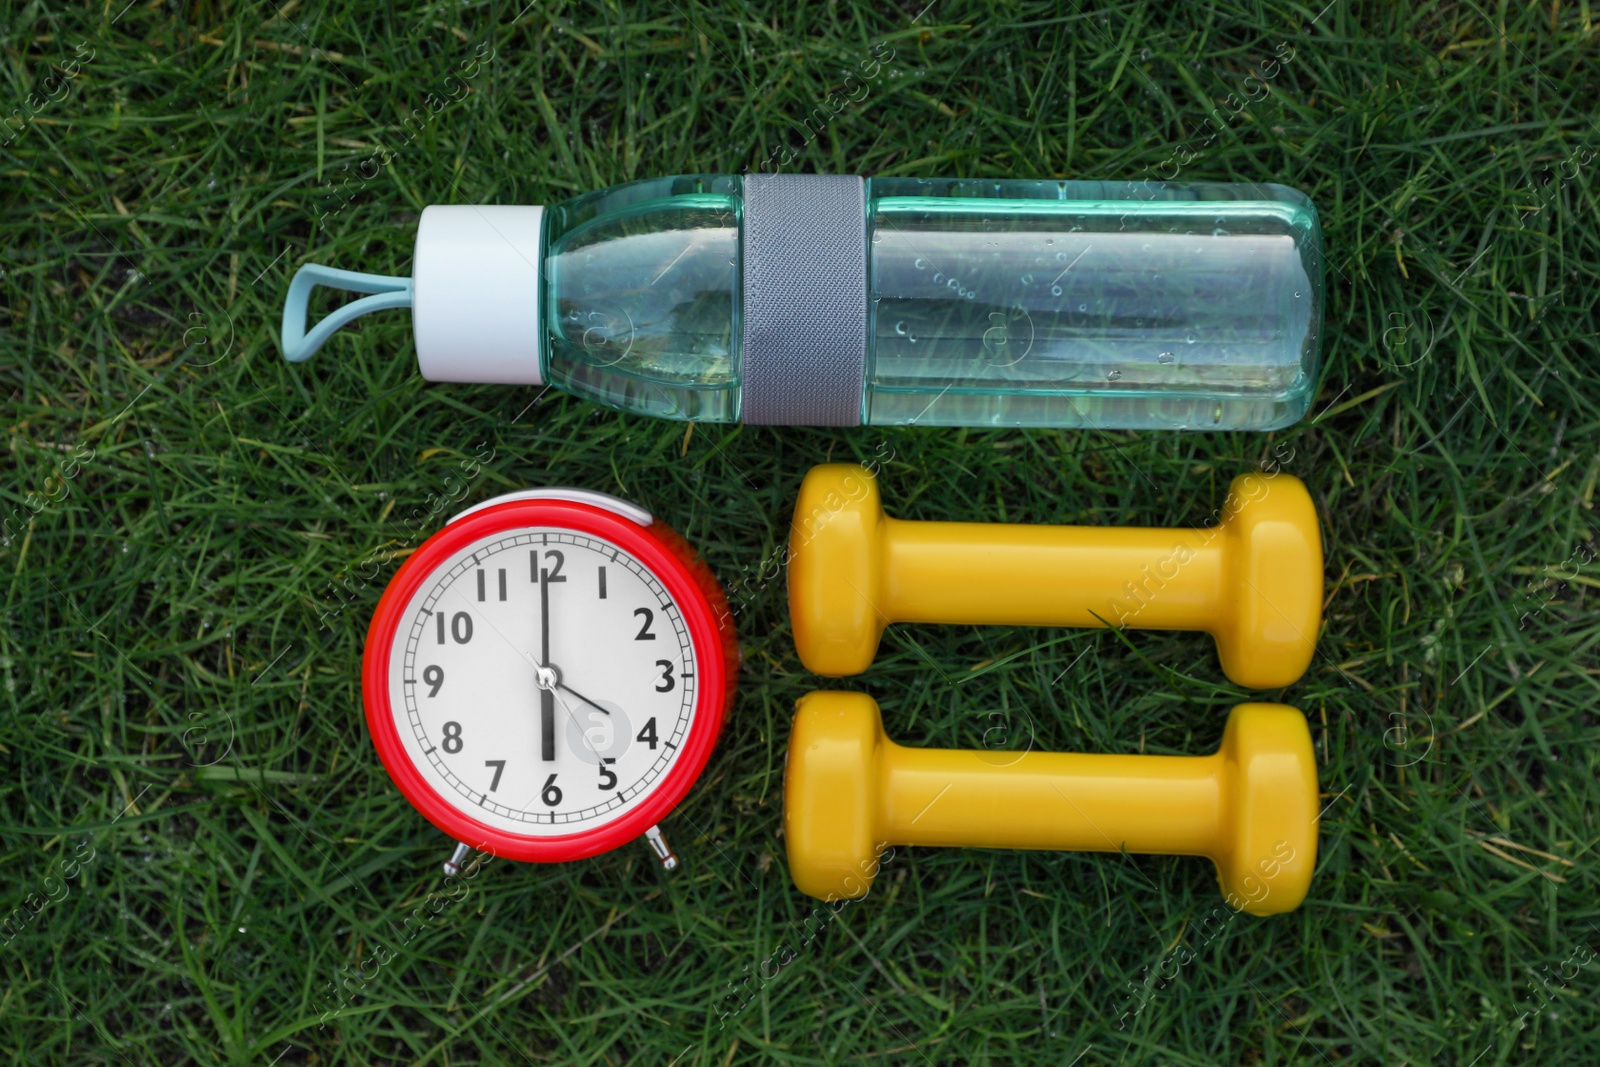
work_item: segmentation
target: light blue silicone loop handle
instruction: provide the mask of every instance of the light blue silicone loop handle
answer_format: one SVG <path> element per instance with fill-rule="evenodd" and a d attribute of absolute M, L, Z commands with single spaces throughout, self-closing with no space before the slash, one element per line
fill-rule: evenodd
<path fill-rule="evenodd" d="M 302 362 L 313 356 L 331 336 L 350 321 L 375 311 L 397 308 L 411 308 L 413 300 L 413 283 L 411 279 L 361 273 L 307 263 L 297 271 L 291 283 L 284 307 L 281 331 L 281 345 L 287 362 Z M 321 320 L 308 333 L 305 327 L 311 291 L 318 285 L 354 292 L 376 294 L 344 305 Z"/>

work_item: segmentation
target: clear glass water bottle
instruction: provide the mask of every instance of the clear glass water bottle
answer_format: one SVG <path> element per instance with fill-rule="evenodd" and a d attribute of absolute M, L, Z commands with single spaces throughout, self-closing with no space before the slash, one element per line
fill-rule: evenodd
<path fill-rule="evenodd" d="M 290 359 L 305 359 L 341 324 L 374 308 L 411 306 L 421 371 L 434 380 L 549 384 L 610 407 L 667 418 L 720 422 L 1226 430 L 1283 428 L 1303 416 L 1316 386 L 1324 305 L 1322 246 L 1316 210 L 1303 194 L 1281 185 L 704 175 L 637 181 L 544 207 L 429 207 L 419 225 L 413 279 L 384 278 L 307 265 L 294 280 L 284 318 L 284 349 Z M 304 333 L 307 298 L 316 283 L 371 293 Z"/>

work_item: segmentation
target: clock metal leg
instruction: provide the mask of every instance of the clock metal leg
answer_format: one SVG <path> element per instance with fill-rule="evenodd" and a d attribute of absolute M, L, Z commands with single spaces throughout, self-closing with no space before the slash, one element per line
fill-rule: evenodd
<path fill-rule="evenodd" d="M 651 826 L 645 833 L 646 842 L 660 861 L 665 870 L 673 872 L 679 865 L 679 861 L 668 845 L 658 826 Z"/>
<path fill-rule="evenodd" d="M 469 846 L 458 842 L 451 856 L 443 865 L 442 870 L 447 877 L 453 877 L 459 874 L 470 851 Z"/>

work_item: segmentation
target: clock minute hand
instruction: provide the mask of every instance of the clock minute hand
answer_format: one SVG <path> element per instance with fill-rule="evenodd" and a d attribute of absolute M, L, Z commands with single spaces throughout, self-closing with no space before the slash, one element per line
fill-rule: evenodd
<path fill-rule="evenodd" d="M 555 761 L 555 718 L 554 705 L 555 701 L 554 686 L 540 685 L 540 702 L 541 760 L 546 761 Z M 540 574 L 541 653 L 540 666 L 541 672 L 550 670 L 550 632 L 549 573 Z"/>

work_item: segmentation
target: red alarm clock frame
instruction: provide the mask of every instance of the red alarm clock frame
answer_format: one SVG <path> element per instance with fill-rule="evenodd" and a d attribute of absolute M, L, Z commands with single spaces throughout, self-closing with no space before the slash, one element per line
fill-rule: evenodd
<path fill-rule="evenodd" d="M 500 857 L 533 862 L 562 862 L 590 857 L 645 835 L 669 869 L 676 865 L 657 828 L 703 773 L 730 709 L 739 665 L 739 649 L 721 586 L 684 538 L 643 509 L 605 493 L 549 487 L 500 496 L 458 514 L 407 558 L 382 594 L 366 636 L 362 691 L 367 721 L 380 760 L 407 800 L 433 825 L 465 846 Z"/>

